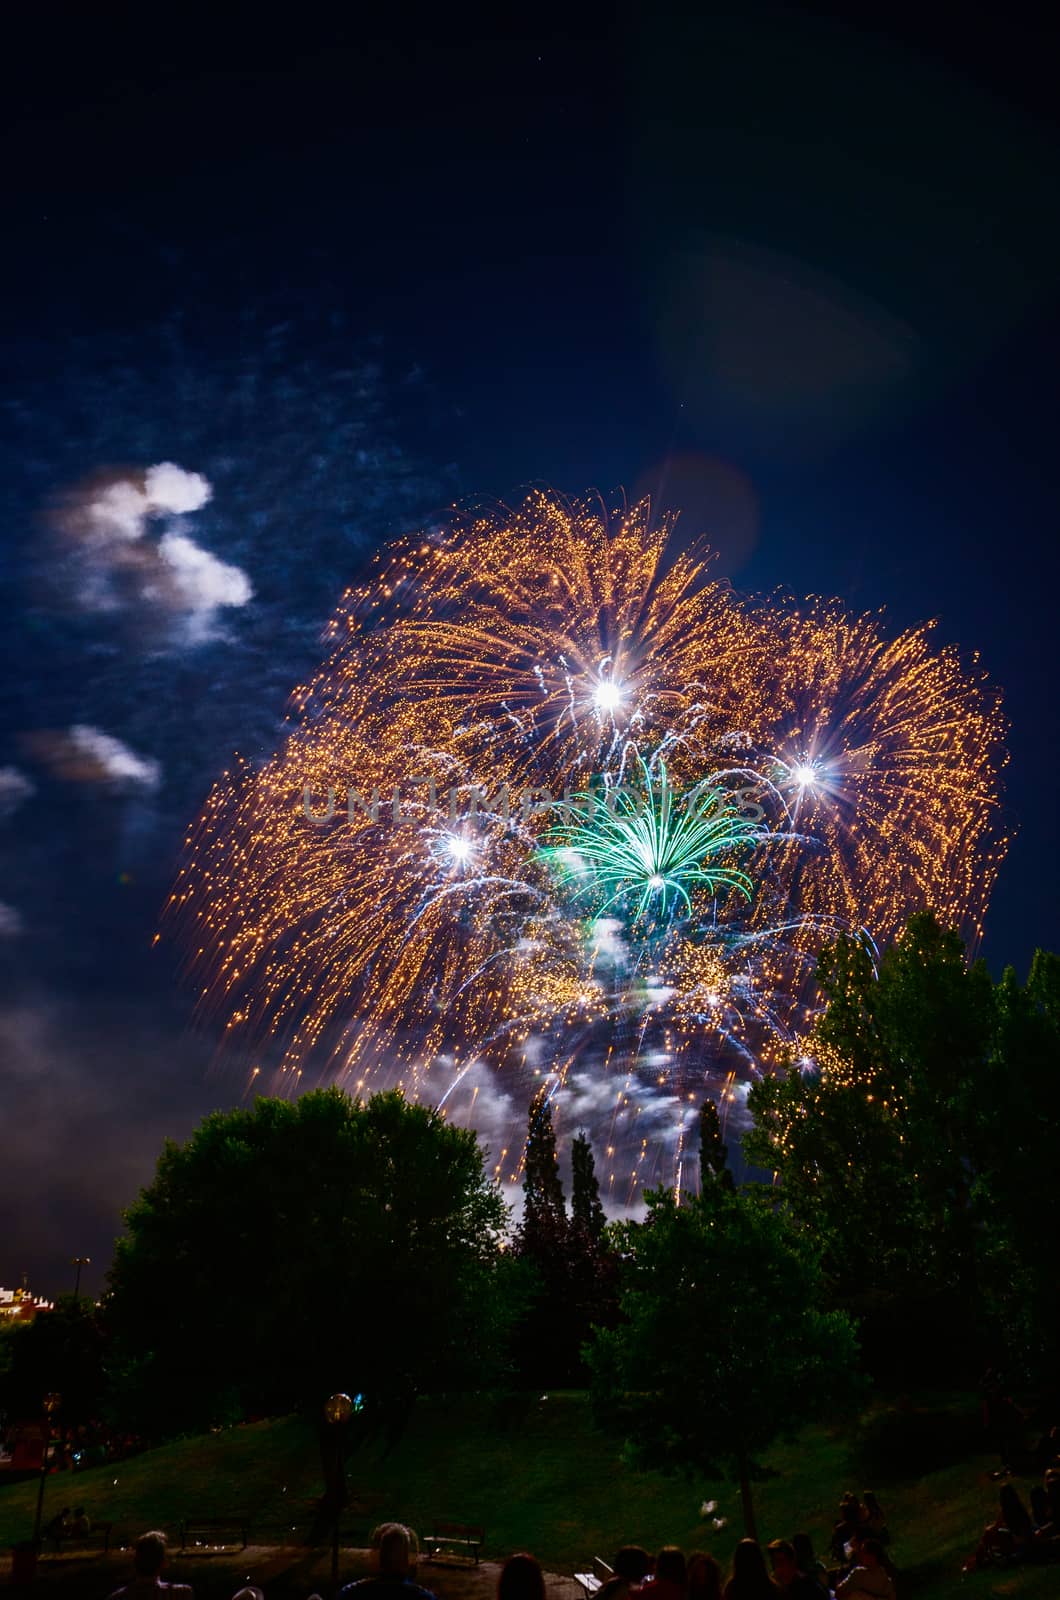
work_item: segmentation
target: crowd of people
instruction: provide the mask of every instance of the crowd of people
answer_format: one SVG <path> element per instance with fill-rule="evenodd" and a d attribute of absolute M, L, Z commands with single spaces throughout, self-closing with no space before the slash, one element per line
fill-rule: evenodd
<path fill-rule="evenodd" d="M 833 1571 L 816 1557 L 809 1534 L 799 1532 L 790 1539 L 774 1539 L 764 1549 L 755 1539 L 745 1538 L 738 1543 L 727 1575 L 713 1555 L 699 1550 L 687 1556 L 676 1546 L 666 1546 L 653 1558 L 641 1546 L 625 1546 L 615 1556 L 614 1575 L 603 1584 L 593 1600 L 720 1600 L 827 1600 L 830 1595 L 849 1600 L 895 1600 L 892 1569 L 878 1540 L 856 1533 L 845 1548 L 842 1561 Z M 540 1595 L 499 1593 L 498 1600 L 543 1600 Z"/>
<path fill-rule="evenodd" d="M 993 1565 L 1027 1562 L 1050 1562 L 1060 1560 L 1060 1465 L 1055 1464 L 1046 1468 L 1041 1482 L 1031 1487 L 1028 1507 L 1013 1484 L 1007 1481 L 999 1491 L 999 1516 L 986 1527 L 974 1551 L 962 1568 L 966 1572 Z"/>
<path fill-rule="evenodd" d="M 653 1557 L 642 1546 L 625 1545 L 616 1553 L 610 1574 L 597 1590 L 592 1600 L 781 1600 L 895 1600 L 894 1571 L 884 1548 L 889 1537 L 875 1495 L 844 1497 L 830 1547 L 836 1563 L 830 1568 L 816 1557 L 810 1537 L 804 1533 L 770 1542 L 764 1550 L 756 1540 L 745 1538 L 737 1545 L 728 1575 L 710 1553 L 699 1551 L 687 1555 L 676 1545 L 666 1545 Z M 419 1553 L 416 1533 L 401 1523 L 385 1523 L 372 1536 L 375 1572 L 346 1586 L 340 1591 L 341 1600 L 438 1600 L 434 1594 L 414 1580 Z M 163 1579 L 167 1556 L 165 1534 L 153 1530 L 136 1540 L 133 1581 L 114 1592 L 109 1600 L 194 1600 L 191 1587 Z M 522 1551 L 509 1557 L 502 1567 L 497 1584 L 497 1600 L 546 1600 L 545 1576 L 537 1559 Z M 232 1600 L 265 1600 L 261 1590 L 252 1585 L 241 1587 Z"/>

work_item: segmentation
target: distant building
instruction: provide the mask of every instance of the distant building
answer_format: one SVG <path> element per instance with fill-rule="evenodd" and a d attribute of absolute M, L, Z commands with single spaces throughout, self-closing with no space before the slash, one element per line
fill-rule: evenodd
<path fill-rule="evenodd" d="M 0 1287 L 0 1319 L 7 1321 L 32 1321 L 40 1311 L 49 1311 L 54 1309 L 54 1302 L 33 1295 L 24 1285 L 16 1290 L 10 1290 Z"/>

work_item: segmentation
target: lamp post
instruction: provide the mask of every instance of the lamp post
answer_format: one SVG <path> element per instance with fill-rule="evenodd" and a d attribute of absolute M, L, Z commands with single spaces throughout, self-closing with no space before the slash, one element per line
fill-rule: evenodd
<path fill-rule="evenodd" d="M 70 1264 L 76 1268 L 74 1295 L 74 1301 L 76 1305 L 79 1300 L 79 1296 L 81 1272 L 83 1266 L 90 1264 L 91 1258 L 78 1256 L 71 1259 Z"/>
<path fill-rule="evenodd" d="M 61 1397 L 58 1393 L 50 1392 L 45 1395 L 43 1403 L 44 1415 L 44 1435 L 33 1539 L 33 1547 L 39 1550 L 45 1481 L 47 1470 L 48 1449 L 51 1436 L 53 1419 L 61 1404 Z"/>
<path fill-rule="evenodd" d="M 339 1521 L 344 1499 L 344 1487 L 342 1461 L 341 1430 L 349 1421 L 354 1409 L 351 1397 L 341 1391 L 330 1396 L 324 1405 L 324 1417 L 329 1430 L 329 1440 L 333 1464 L 332 1481 L 326 1489 L 333 1502 L 331 1580 L 333 1592 L 337 1590 L 339 1561 Z"/>

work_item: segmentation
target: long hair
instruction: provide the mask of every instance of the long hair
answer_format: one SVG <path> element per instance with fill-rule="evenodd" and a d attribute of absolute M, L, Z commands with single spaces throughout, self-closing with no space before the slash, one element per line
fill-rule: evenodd
<path fill-rule="evenodd" d="M 688 1600 L 721 1600 L 722 1583 L 720 1567 L 713 1555 L 703 1552 L 695 1552 L 688 1557 L 686 1568 L 686 1579 Z"/>
<path fill-rule="evenodd" d="M 759 1597 L 774 1594 L 774 1588 L 767 1570 L 762 1550 L 757 1541 L 749 1538 L 740 1539 L 734 1551 L 730 1584 L 733 1594 L 740 1600 L 755 1600 Z"/>

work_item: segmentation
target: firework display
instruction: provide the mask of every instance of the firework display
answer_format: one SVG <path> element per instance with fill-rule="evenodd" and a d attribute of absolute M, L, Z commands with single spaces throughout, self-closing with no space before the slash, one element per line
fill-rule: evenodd
<path fill-rule="evenodd" d="M 264 767 L 238 766 L 217 785 L 197 826 L 170 903 L 187 939 L 204 1006 L 218 1010 L 253 1079 L 291 1084 L 327 1071 L 352 1090 L 396 1084 L 484 1131 L 499 1178 L 518 1177 L 527 1100 L 544 1078 L 555 1088 L 561 1127 L 589 1126 L 613 1201 L 627 1204 L 648 1181 L 682 1182 L 684 1139 L 705 1091 L 732 1098 L 755 1071 L 766 1070 L 812 1022 L 814 955 L 840 929 L 885 943 L 913 909 L 928 905 L 975 943 L 1005 845 L 997 808 L 1003 722 L 995 693 L 949 649 L 933 650 L 927 625 L 889 639 L 880 615 L 850 615 L 837 601 L 742 598 L 710 576 L 707 550 L 677 551 L 670 520 L 654 520 L 647 502 L 615 510 L 536 491 L 520 507 L 469 515 L 388 548 L 332 619 L 325 667 L 294 695 L 287 739 Z"/>

